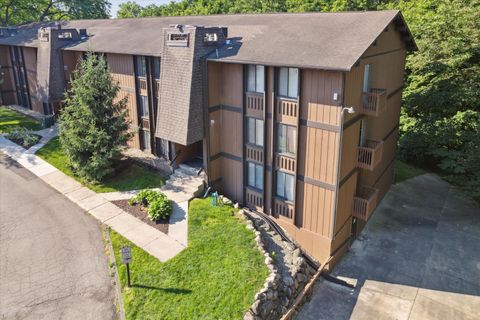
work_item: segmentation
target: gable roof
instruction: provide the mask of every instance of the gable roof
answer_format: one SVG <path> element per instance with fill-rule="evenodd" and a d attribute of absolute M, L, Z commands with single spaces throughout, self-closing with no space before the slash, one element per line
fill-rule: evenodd
<path fill-rule="evenodd" d="M 282 66 L 294 66 L 320 69 L 348 71 L 392 21 L 399 25 L 405 37 L 407 50 L 416 50 L 416 45 L 399 10 L 385 11 L 346 12 L 328 13 L 296 13 L 223 15 L 199 16 L 162 17 L 127 19 L 90 20 L 76 20 L 59 22 L 62 28 L 85 28 L 90 36 L 88 41 L 84 40 L 66 46 L 63 50 L 93 51 L 102 52 L 160 56 L 162 51 L 162 28 L 175 24 L 206 26 L 223 26 L 228 27 L 229 42 L 209 56 L 209 60 Z M 40 27 L 54 26 L 50 23 L 36 23 L 20 26 L 15 36 L 0 38 L 0 44 L 28 46 L 38 46 L 37 31 Z"/>

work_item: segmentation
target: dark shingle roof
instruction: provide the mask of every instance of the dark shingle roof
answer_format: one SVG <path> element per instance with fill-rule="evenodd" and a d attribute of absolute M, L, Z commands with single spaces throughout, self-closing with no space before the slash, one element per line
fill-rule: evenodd
<path fill-rule="evenodd" d="M 208 58 L 228 62 L 256 63 L 265 65 L 298 66 L 322 69 L 349 70 L 388 25 L 392 21 L 403 26 L 408 50 L 415 50 L 416 46 L 399 11 L 369 11 L 363 12 L 315 13 L 290 14 L 286 13 L 272 14 L 221 15 L 201 16 L 162 17 L 130 19 L 90 20 L 78 20 L 61 22 L 62 28 L 86 28 L 88 33 L 93 35 L 88 40 L 70 45 L 64 50 L 74 50 L 85 51 L 89 49 L 99 52 L 150 55 L 159 55 L 162 51 L 162 28 L 174 24 L 213 26 L 227 26 L 230 42 Z M 37 28 L 53 23 L 35 23 L 20 27 L 16 36 L 0 38 L 0 44 L 36 46 Z"/>

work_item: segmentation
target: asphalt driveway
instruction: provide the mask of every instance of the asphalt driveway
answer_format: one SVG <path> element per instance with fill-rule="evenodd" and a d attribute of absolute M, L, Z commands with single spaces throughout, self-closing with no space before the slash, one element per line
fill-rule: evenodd
<path fill-rule="evenodd" d="M 331 274 L 356 284 L 354 291 L 321 279 L 315 286 L 311 300 L 304 305 L 296 317 L 303 320 L 340 319 L 480 319 L 480 207 L 473 201 L 462 197 L 458 191 L 431 173 L 414 178 L 393 186 L 381 203 L 359 238 L 354 243 L 348 253 Z"/>
<path fill-rule="evenodd" d="M 0 319 L 115 319 L 114 293 L 109 274 L 108 264 L 104 249 L 100 225 L 82 210 L 47 185 L 17 163 L 0 154 Z"/>

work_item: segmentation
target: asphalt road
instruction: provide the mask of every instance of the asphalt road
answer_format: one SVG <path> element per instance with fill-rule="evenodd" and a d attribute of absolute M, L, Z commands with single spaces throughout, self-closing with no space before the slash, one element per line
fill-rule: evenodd
<path fill-rule="evenodd" d="M 99 223 L 85 212 L 14 161 L 0 153 L 0 319 L 115 319 L 114 293 L 109 274 L 108 262 L 106 257 Z"/>

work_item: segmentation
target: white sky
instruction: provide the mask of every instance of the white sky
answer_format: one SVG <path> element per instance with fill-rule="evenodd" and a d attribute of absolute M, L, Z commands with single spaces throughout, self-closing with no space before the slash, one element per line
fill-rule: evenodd
<path fill-rule="evenodd" d="M 158 5 L 168 3 L 171 1 L 169 0 L 132 0 L 142 6 L 145 6 L 150 4 L 154 4 Z M 129 1 L 127 0 L 110 0 L 109 2 L 112 4 L 111 9 L 111 15 L 114 19 L 115 18 L 118 10 L 119 4 Z"/>

